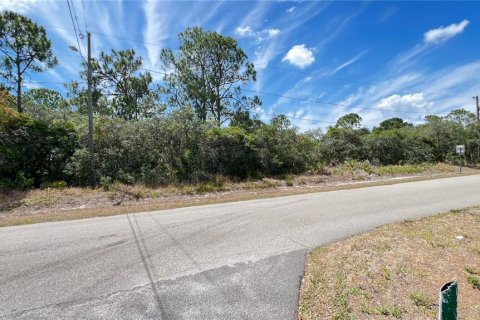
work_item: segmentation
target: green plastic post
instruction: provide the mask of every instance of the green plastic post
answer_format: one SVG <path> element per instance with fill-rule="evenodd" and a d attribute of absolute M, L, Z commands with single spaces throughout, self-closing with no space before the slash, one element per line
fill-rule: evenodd
<path fill-rule="evenodd" d="M 440 290 L 439 305 L 439 313 L 438 320 L 457 320 L 457 301 L 458 285 L 456 281 L 454 281 L 445 284 Z"/>

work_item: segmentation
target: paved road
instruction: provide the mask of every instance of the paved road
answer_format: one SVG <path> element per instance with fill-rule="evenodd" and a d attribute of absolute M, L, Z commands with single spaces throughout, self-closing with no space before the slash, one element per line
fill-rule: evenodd
<path fill-rule="evenodd" d="M 286 197 L 118 216 L 5 228 L 0 228 L 0 319 L 295 319 L 299 285 L 304 266 L 305 253 L 310 248 L 350 236 L 390 222 L 419 217 L 450 209 L 480 204 L 480 175 L 454 178 Z"/>

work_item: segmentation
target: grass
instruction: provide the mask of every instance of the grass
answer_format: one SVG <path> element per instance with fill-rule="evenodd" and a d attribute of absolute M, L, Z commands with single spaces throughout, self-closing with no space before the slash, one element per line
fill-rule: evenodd
<path fill-rule="evenodd" d="M 369 178 L 365 173 L 377 170 L 369 164 L 352 161 L 343 166 L 331 169 L 324 168 L 321 175 L 305 175 L 299 176 L 287 175 L 280 178 L 264 178 L 259 180 L 242 182 L 232 182 L 221 176 L 217 175 L 208 182 L 197 184 L 176 184 L 159 188 L 150 188 L 143 185 L 125 185 L 117 183 L 104 183 L 101 188 L 93 190 L 86 188 L 49 188 L 23 191 L 6 191 L 0 192 L 0 227 L 43 222 L 78 219 L 129 213 L 161 210 L 200 205 L 240 201 L 308 193 L 350 189 L 443 178 L 457 175 L 450 172 L 452 165 L 430 165 L 430 174 L 396 180 L 388 178 Z M 477 174 L 478 170 L 472 169 L 465 174 Z M 480 247 L 475 250 L 480 254 Z"/>
<path fill-rule="evenodd" d="M 472 287 L 478 290 L 480 290 L 480 277 L 471 275 L 467 277 L 467 279 L 468 283 L 472 285 Z"/>
<path fill-rule="evenodd" d="M 437 216 L 387 225 L 357 236 L 315 249 L 308 254 L 299 303 L 299 319 L 433 319 L 437 318 L 438 290 L 443 284 L 454 279 L 459 282 L 458 318 L 469 320 L 479 319 L 480 301 L 480 254 L 472 254 L 480 244 L 480 207 L 476 207 L 444 213 Z M 461 240 L 457 239 L 458 234 L 465 237 Z"/>
<path fill-rule="evenodd" d="M 381 306 L 373 307 L 366 305 L 362 305 L 361 308 L 361 312 L 368 315 L 376 315 L 391 316 L 395 318 L 401 318 L 404 312 L 404 310 L 400 307 L 395 305 L 391 306 Z"/>
<path fill-rule="evenodd" d="M 430 307 L 434 306 L 435 302 L 431 297 L 422 292 L 417 292 L 417 291 L 410 294 L 410 300 L 412 301 L 415 306 L 420 307 L 430 308 Z"/>

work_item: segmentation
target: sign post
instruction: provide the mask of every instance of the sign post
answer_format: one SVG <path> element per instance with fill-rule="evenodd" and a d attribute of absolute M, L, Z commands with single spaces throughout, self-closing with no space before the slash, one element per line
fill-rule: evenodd
<path fill-rule="evenodd" d="M 440 290 L 439 297 L 439 309 L 438 320 L 457 320 L 457 303 L 458 285 L 456 281 L 452 281 L 454 282 L 449 282 L 444 285 Z"/>
<path fill-rule="evenodd" d="M 456 145 L 456 152 L 459 156 L 459 162 L 460 173 L 462 172 L 463 158 L 463 157 L 465 153 L 465 145 Z"/>

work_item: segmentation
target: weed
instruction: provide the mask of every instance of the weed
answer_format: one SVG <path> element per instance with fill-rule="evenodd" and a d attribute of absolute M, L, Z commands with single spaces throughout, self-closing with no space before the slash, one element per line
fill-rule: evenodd
<path fill-rule="evenodd" d="M 208 183 L 203 183 L 198 186 L 197 185 L 196 192 L 200 194 L 206 193 L 210 193 L 215 192 L 217 191 L 217 187 L 213 184 L 210 182 L 206 182 Z"/>
<path fill-rule="evenodd" d="M 391 280 L 392 276 L 391 272 L 388 268 L 387 266 L 382 265 L 380 268 L 381 275 L 384 279 L 388 281 Z"/>
<path fill-rule="evenodd" d="M 287 186 L 293 186 L 294 184 L 294 177 L 291 175 L 286 175 L 284 179 Z"/>
<path fill-rule="evenodd" d="M 466 272 L 472 275 L 480 275 L 480 271 L 475 268 L 476 267 L 470 266 L 465 266 L 464 268 Z"/>
<path fill-rule="evenodd" d="M 424 307 L 429 308 L 434 305 L 434 303 L 433 299 L 432 299 L 425 294 L 421 292 L 413 292 L 412 294 L 411 292 L 410 298 L 415 306 L 420 307 Z"/>
<path fill-rule="evenodd" d="M 64 181 L 54 181 L 50 182 L 43 182 L 40 187 L 42 189 L 52 188 L 55 189 L 63 189 L 67 187 L 67 183 Z"/>
<path fill-rule="evenodd" d="M 404 313 L 404 309 L 400 307 L 395 305 L 391 306 L 387 306 L 372 307 L 365 304 L 361 305 L 361 312 L 370 315 L 377 315 L 392 316 L 396 318 L 400 318 L 403 314 Z"/>
<path fill-rule="evenodd" d="M 386 166 L 382 166 L 377 169 L 377 174 L 382 175 L 390 175 L 411 174 L 416 174 L 425 172 L 428 168 L 428 166 L 426 165 L 388 165 Z"/>
<path fill-rule="evenodd" d="M 473 287 L 474 288 L 480 290 L 480 277 L 473 275 L 469 275 L 471 276 L 468 276 L 467 280 Z"/>
<path fill-rule="evenodd" d="M 478 244 L 474 246 L 473 249 L 476 253 L 480 254 L 480 244 Z"/>

